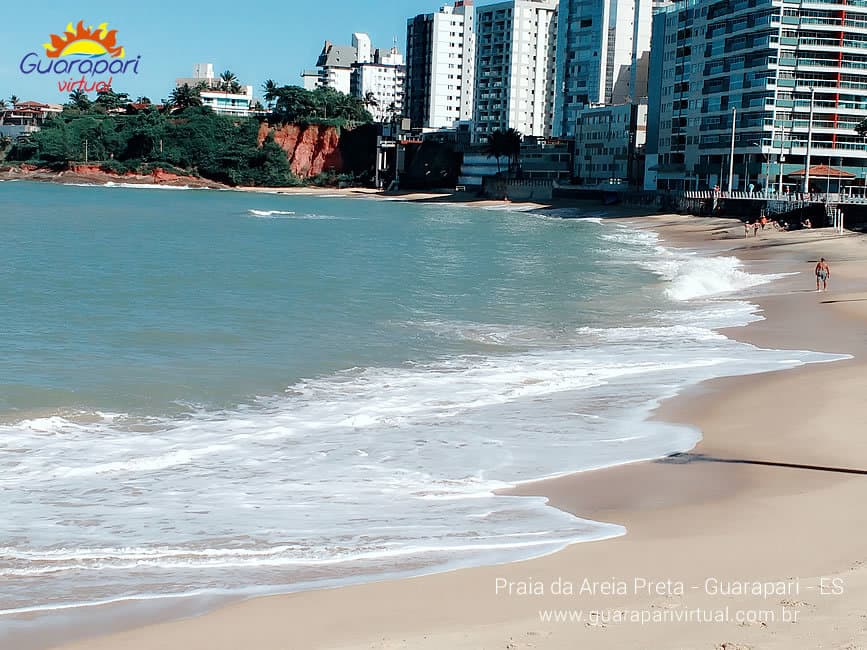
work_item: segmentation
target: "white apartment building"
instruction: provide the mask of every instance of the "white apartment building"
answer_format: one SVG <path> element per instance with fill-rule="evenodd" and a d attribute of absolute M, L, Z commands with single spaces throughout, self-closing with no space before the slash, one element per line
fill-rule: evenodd
<path fill-rule="evenodd" d="M 215 113 L 229 115 L 245 117 L 251 115 L 251 111 L 253 102 L 253 86 L 242 86 L 242 93 L 233 93 L 215 90 L 207 91 L 202 91 L 200 95 L 203 105 L 212 109 Z"/>
<path fill-rule="evenodd" d="M 525 135 L 550 136 L 552 131 L 555 91 L 555 54 L 557 42 L 557 0 L 512 0 L 477 8 L 475 24 L 476 32 L 476 72 L 474 118 L 477 138 L 482 139 L 494 130 L 513 128 Z"/>
<path fill-rule="evenodd" d="M 250 116 L 254 99 L 253 94 L 253 87 L 249 85 L 241 85 L 241 93 L 231 93 L 220 90 L 221 79 L 214 72 L 214 66 L 210 63 L 198 63 L 193 65 L 192 76 L 187 78 L 176 78 L 176 88 L 188 84 L 191 88 L 203 84 L 208 88 L 200 93 L 202 104 L 221 114 L 240 116 Z"/>
<path fill-rule="evenodd" d="M 327 40 L 318 61 L 318 78 L 314 80 L 312 70 L 302 73 L 304 88 L 310 90 L 320 87 L 329 87 L 345 94 L 350 94 L 363 100 L 376 121 L 383 122 L 404 115 L 406 72 L 403 57 L 395 46 L 389 49 L 374 49 L 369 34 L 358 32 L 352 34 L 351 45 L 335 45 Z"/>
<path fill-rule="evenodd" d="M 456 122 L 471 120 L 473 116 L 475 64 L 475 37 L 473 0 L 458 0 L 452 5 L 445 5 L 436 13 L 418 15 L 407 22 L 407 113 L 413 127 L 431 130 L 454 127 Z"/>
<path fill-rule="evenodd" d="M 357 60 L 357 48 L 353 45 L 336 45 L 327 40 L 317 62 L 319 72 L 318 87 L 330 87 L 345 94 L 351 94 L 351 81 L 353 68 Z"/>
<path fill-rule="evenodd" d="M 374 51 L 372 61 L 357 63 L 353 73 L 352 93 L 366 102 L 366 107 L 376 122 L 386 122 L 396 117 L 404 115 L 406 69 L 401 55 L 395 46 L 389 50 L 378 49 Z"/>

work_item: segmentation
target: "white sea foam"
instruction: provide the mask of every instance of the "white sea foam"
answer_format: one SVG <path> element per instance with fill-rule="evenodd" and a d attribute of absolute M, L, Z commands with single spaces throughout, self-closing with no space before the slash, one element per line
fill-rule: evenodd
<path fill-rule="evenodd" d="M 765 274 L 749 273 L 743 270 L 743 264 L 736 257 L 705 257 L 696 256 L 684 258 L 671 258 L 660 261 L 651 268 L 671 283 L 665 292 L 675 300 L 689 300 L 726 295 L 760 285 L 769 283 L 784 276 L 773 274 Z"/>
<path fill-rule="evenodd" d="M 251 216 L 262 217 L 286 216 L 297 214 L 293 211 L 269 210 L 261 210 L 251 209 L 247 211 Z"/>
<path fill-rule="evenodd" d="M 247 215 L 259 219 L 278 219 L 301 220 L 348 220 L 352 217 L 323 214 L 310 213 L 302 214 L 298 214 L 294 211 L 266 210 L 249 209 Z"/>
<path fill-rule="evenodd" d="M 152 184 L 150 183 L 129 183 L 108 181 L 101 186 L 108 188 L 146 189 L 179 190 L 207 189 L 209 188 L 195 187 L 184 185 Z"/>

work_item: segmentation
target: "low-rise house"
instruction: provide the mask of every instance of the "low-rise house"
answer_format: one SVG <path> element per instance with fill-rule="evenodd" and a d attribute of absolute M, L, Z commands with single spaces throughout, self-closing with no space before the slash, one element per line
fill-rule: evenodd
<path fill-rule="evenodd" d="M 48 104 L 32 101 L 18 102 L 12 107 L 0 111 L 0 137 L 15 139 L 28 136 L 32 133 L 38 131 L 47 120 L 63 111 L 62 105 Z"/>

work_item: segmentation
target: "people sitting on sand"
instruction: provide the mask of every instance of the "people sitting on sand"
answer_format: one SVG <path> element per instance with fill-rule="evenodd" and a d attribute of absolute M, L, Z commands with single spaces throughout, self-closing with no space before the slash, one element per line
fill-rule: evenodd
<path fill-rule="evenodd" d="M 809 218 L 805 218 L 801 223 L 801 227 L 803 228 L 810 229 L 813 227 Z"/>

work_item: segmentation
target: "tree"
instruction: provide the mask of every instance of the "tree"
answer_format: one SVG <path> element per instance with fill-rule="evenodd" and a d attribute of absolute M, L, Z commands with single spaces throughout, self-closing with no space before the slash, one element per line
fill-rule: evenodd
<path fill-rule="evenodd" d="M 129 97 L 127 93 L 116 93 L 110 88 L 106 90 L 98 92 L 97 97 L 94 103 L 103 108 L 106 112 L 123 108 L 129 101 Z"/>
<path fill-rule="evenodd" d="M 484 150 L 488 157 L 494 157 L 497 162 L 498 175 L 501 173 L 500 158 L 507 156 L 507 147 L 505 139 L 505 131 L 500 130 L 496 130 L 487 135 L 487 141 Z"/>
<path fill-rule="evenodd" d="M 235 74 L 228 70 L 225 70 L 220 76 L 220 90 L 229 93 L 237 94 L 241 92 L 241 87 Z"/>
<path fill-rule="evenodd" d="M 400 117 L 401 113 L 397 106 L 396 102 L 391 102 L 386 108 L 386 114 L 389 122 L 393 124 L 397 123 Z"/>
<path fill-rule="evenodd" d="M 175 110 L 183 110 L 190 107 L 201 106 L 202 102 L 200 94 L 201 90 L 200 84 L 193 88 L 186 84 L 181 85 L 173 90 L 167 103 Z"/>
<path fill-rule="evenodd" d="M 14 108 L 20 101 L 19 97 L 17 96 L 13 93 L 10 97 L 9 102 L 10 106 Z"/>
<path fill-rule="evenodd" d="M 278 87 L 273 80 L 269 79 L 263 84 L 263 88 L 264 98 L 268 103 L 269 110 L 273 107 L 273 102 L 277 99 L 278 95 L 277 93 Z"/>
<path fill-rule="evenodd" d="M 369 109 L 371 108 L 375 108 L 379 106 L 379 102 L 376 95 L 373 91 L 368 91 L 365 95 L 362 101 L 365 107 Z"/>
<path fill-rule="evenodd" d="M 7 104 L 5 100 L 1 98 L 0 99 L 0 110 L 4 110 L 7 108 Z"/>
<path fill-rule="evenodd" d="M 520 151 L 523 135 L 513 127 L 505 131 L 503 136 L 504 140 L 505 154 L 509 160 L 509 174 L 518 167 L 520 156 Z"/>
<path fill-rule="evenodd" d="M 312 117 L 317 114 L 318 105 L 311 92 L 297 86 L 283 86 L 276 90 L 276 101 L 273 113 L 278 120 L 288 123 L 299 122 Z"/>
<path fill-rule="evenodd" d="M 151 105 L 152 103 L 151 99 L 149 97 L 145 96 L 140 96 L 136 98 L 136 103 L 146 105 Z"/>
<path fill-rule="evenodd" d="M 508 161 L 508 172 L 511 173 L 513 169 L 517 167 L 520 155 L 520 149 L 523 136 L 516 130 L 511 128 L 506 130 L 495 130 L 488 135 L 485 151 L 489 157 L 493 157 L 497 158 L 498 174 L 501 172 L 500 163 L 500 158 L 506 157 Z"/>
<path fill-rule="evenodd" d="M 863 138 L 867 138 L 867 118 L 866 118 L 858 124 L 855 128 L 856 132 Z"/>
<path fill-rule="evenodd" d="M 90 109 L 92 103 L 87 94 L 79 88 L 68 95 L 69 101 L 66 105 L 66 107 L 75 109 L 84 112 Z"/>

